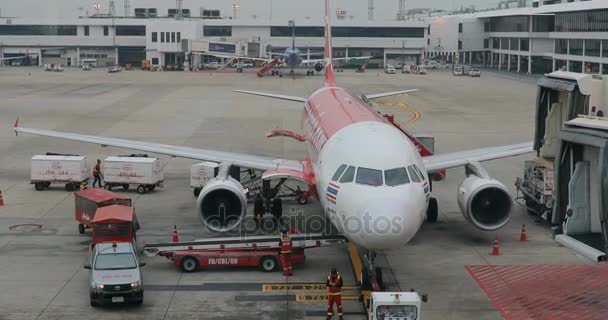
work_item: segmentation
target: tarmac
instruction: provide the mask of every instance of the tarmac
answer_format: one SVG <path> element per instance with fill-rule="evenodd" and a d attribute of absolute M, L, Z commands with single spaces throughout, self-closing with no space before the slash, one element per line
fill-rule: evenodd
<path fill-rule="evenodd" d="M 58 185 L 47 191 L 35 191 L 29 180 L 31 155 L 53 152 L 88 155 L 90 161 L 129 152 L 121 149 L 26 135 L 15 136 L 11 127 L 18 116 L 21 126 L 274 156 L 289 159 L 303 159 L 305 147 L 291 138 L 264 138 L 271 129 L 281 128 L 299 131 L 302 106 L 296 103 L 239 95 L 231 89 L 257 90 L 299 96 L 306 95 L 322 84 L 322 77 L 256 77 L 254 73 L 206 72 L 151 72 L 133 71 L 109 74 L 102 68 L 86 72 L 76 69 L 55 73 L 28 67 L 0 67 L 0 187 L 4 200 L 0 217 L 0 319 L 319 319 L 325 317 L 326 304 L 322 301 L 296 301 L 296 294 L 324 292 L 300 292 L 264 289 L 264 284 L 317 283 L 324 281 L 331 267 L 339 269 L 347 285 L 356 283 L 345 245 L 308 250 L 305 264 L 294 267 L 295 276 L 286 279 L 280 272 L 268 273 L 246 268 L 208 269 L 193 273 L 183 273 L 169 261 L 160 257 L 144 257 L 145 300 L 142 306 L 90 307 L 88 293 L 89 273 L 82 266 L 87 257 L 90 232 L 79 236 L 74 218 L 74 196 Z M 515 204 L 511 222 L 498 232 L 480 232 L 463 219 L 456 201 L 456 191 L 464 176 L 464 169 L 448 169 L 446 181 L 433 184 L 433 196 L 438 198 L 440 214 L 438 223 L 425 225 L 406 247 L 377 257 L 377 263 L 383 267 L 388 290 L 415 290 L 430 295 L 421 312 L 421 319 L 502 319 L 501 314 L 464 267 L 476 265 L 593 264 L 588 260 L 555 243 L 549 226 L 536 224 L 523 208 Z M 385 74 L 380 69 L 360 73 L 347 70 L 336 75 L 339 85 L 357 92 L 374 93 L 416 88 L 421 91 L 376 101 L 378 111 L 392 114 L 412 132 L 435 135 L 437 153 L 529 141 L 533 137 L 536 87 L 534 79 L 482 72 L 481 78 L 453 77 L 450 72 L 431 70 L 427 75 Z M 117 191 L 132 197 L 142 229 L 138 234 L 138 247 L 148 243 L 170 241 L 173 225 L 177 225 L 180 239 L 189 240 L 213 235 L 202 227 L 196 213 L 195 199 L 189 186 L 189 168 L 197 161 L 160 156 L 164 163 L 165 187 L 141 196 L 134 191 Z M 490 161 L 485 165 L 491 175 L 500 180 L 515 194 L 513 183 L 523 172 L 523 161 L 533 155 Z M 290 201 L 285 203 L 286 215 L 302 212 L 312 217 L 323 215 L 317 201 L 302 206 Z M 345 319 L 365 319 L 362 306 L 355 300 L 344 302 Z M 501 256 L 490 256 L 495 237 L 500 240 Z M 519 242 L 521 224 L 526 224 L 529 242 Z"/>

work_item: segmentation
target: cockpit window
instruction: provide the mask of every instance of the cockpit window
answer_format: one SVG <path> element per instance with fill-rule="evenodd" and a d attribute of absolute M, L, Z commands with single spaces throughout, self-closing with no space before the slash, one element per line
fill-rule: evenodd
<path fill-rule="evenodd" d="M 355 172 L 355 167 L 351 166 L 350 165 L 342 177 L 339 182 L 342 183 L 348 183 L 353 181 L 354 180 Z"/>
<path fill-rule="evenodd" d="M 424 175 L 421 169 L 415 164 L 413 166 L 419 175 L 420 179 L 423 181 L 425 180 Z"/>
<path fill-rule="evenodd" d="M 375 186 L 379 186 L 383 185 L 382 171 L 373 169 L 359 167 L 357 172 L 356 183 L 366 185 Z"/>
<path fill-rule="evenodd" d="M 406 184 L 410 183 L 410 179 L 409 179 L 407 171 L 405 167 L 401 167 L 403 168 L 399 168 L 388 170 L 387 169 L 384 173 L 385 177 L 385 182 L 387 186 L 394 186 Z"/>
<path fill-rule="evenodd" d="M 408 169 L 409 175 L 413 182 L 421 182 L 421 180 L 416 171 L 412 166 L 409 166 Z"/>
<path fill-rule="evenodd" d="M 332 181 L 337 181 L 340 177 L 346 168 L 347 166 L 344 164 L 342 164 L 337 170 L 333 176 L 332 179 Z"/>

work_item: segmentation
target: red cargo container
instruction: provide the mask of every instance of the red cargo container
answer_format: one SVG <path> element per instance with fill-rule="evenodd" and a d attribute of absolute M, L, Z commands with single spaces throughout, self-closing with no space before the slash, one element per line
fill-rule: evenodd
<path fill-rule="evenodd" d="M 108 206 L 117 204 L 129 207 L 131 206 L 131 199 L 116 194 L 102 189 L 96 189 L 92 188 L 90 189 L 86 189 L 75 193 L 75 219 L 79 222 L 78 227 L 79 234 L 83 234 L 86 228 L 91 228 L 97 209 Z"/>
<path fill-rule="evenodd" d="M 93 243 L 108 242 L 132 242 L 136 237 L 135 233 L 139 228 L 139 224 L 135 215 L 134 208 L 132 207 L 121 205 L 111 205 L 97 209 L 95 216 L 92 222 L 93 226 Z"/>

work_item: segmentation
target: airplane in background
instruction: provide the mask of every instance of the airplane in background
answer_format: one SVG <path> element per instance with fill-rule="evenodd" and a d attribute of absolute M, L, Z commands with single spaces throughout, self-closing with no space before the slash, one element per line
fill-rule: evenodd
<path fill-rule="evenodd" d="M 204 186 L 197 199 L 197 214 L 204 225 L 212 231 L 223 232 L 237 229 L 246 215 L 247 203 L 246 191 L 240 182 L 231 176 L 229 172 L 243 168 L 262 170 L 264 182 L 274 179 L 293 179 L 307 184 L 318 199 L 328 219 L 345 236 L 359 246 L 368 250 L 368 270 L 372 273 L 375 253 L 400 248 L 407 244 L 418 231 L 425 220 L 435 222 L 438 216 L 437 200 L 431 196 L 432 188 L 430 178 L 434 172 L 448 168 L 465 167 L 466 177 L 457 191 L 457 201 L 466 220 L 478 229 L 489 231 L 501 228 L 509 221 L 513 201 L 504 185 L 490 176 L 479 162 L 524 154 L 532 151 L 532 142 L 526 143 L 468 150 L 437 155 L 430 153 L 420 141 L 406 131 L 389 121 L 371 106 L 370 100 L 417 91 L 406 90 L 357 96 L 336 85 L 332 61 L 329 0 L 325 1 L 325 63 L 326 68 L 324 85 L 307 97 L 302 97 L 243 90 L 237 92 L 299 103 L 303 103 L 302 134 L 286 130 L 273 130 L 267 137 L 289 137 L 306 145 L 307 155 L 303 161 L 279 159 L 248 154 L 154 143 L 131 140 L 21 127 L 18 118 L 13 129 L 17 132 L 84 142 L 219 163 L 219 175 Z M 366 221 L 371 221 L 371 228 L 353 227 L 350 222 L 359 222 L 360 226 Z"/>
<path fill-rule="evenodd" d="M 295 75 L 295 69 L 304 68 L 306 69 L 306 75 L 314 75 L 314 72 L 321 73 L 326 67 L 326 58 L 312 59 L 305 58 L 308 56 L 314 56 L 323 55 L 323 53 L 316 53 L 304 54 L 301 50 L 296 47 L 296 32 L 295 21 L 291 20 L 289 22 L 292 29 L 292 39 L 291 46 L 286 49 L 283 53 L 277 53 L 269 52 L 268 54 L 270 58 L 253 58 L 240 56 L 216 54 L 208 54 L 206 55 L 222 58 L 226 58 L 238 60 L 248 60 L 263 61 L 266 65 L 259 70 L 261 71 L 268 66 L 269 69 L 276 65 L 281 65 L 290 70 L 290 75 Z M 364 57 L 333 58 L 332 61 L 369 60 L 372 56 L 362 56 Z M 258 75 L 263 74 L 264 72 L 258 72 Z M 280 71 L 276 71 L 277 75 Z"/>

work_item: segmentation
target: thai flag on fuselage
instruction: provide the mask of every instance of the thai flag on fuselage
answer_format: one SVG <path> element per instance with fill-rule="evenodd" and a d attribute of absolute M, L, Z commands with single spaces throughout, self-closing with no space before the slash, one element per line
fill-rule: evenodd
<path fill-rule="evenodd" d="M 327 198 L 331 203 L 335 204 L 340 187 L 339 185 L 333 182 L 330 182 L 328 187 L 327 190 Z"/>
<path fill-rule="evenodd" d="M 429 183 L 425 180 L 422 184 L 422 185 L 424 189 L 425 194 L 427 198 L 430 196 L 430 188 Z"/>

